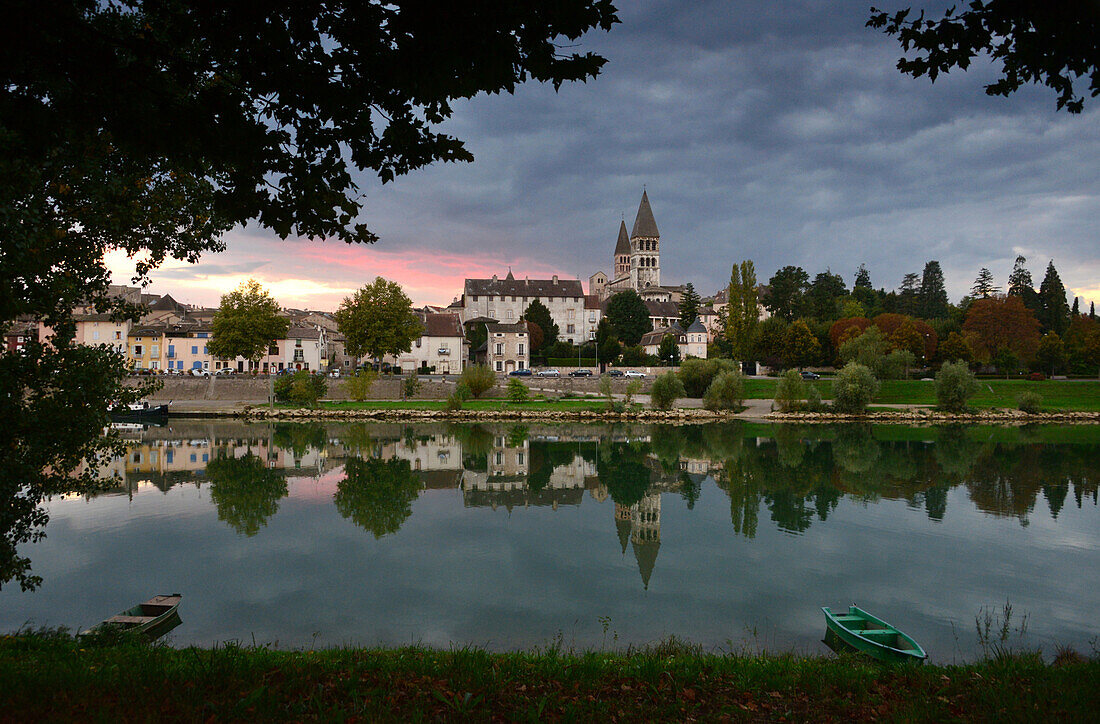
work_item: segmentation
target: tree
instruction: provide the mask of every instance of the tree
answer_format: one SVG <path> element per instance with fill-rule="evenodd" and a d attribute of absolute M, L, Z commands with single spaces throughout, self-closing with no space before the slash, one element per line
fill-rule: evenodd
<path fill-rule="evenodd" d="M 683 362 L 678 371 L 678 375 L 685 388 L 685 396 L 693 398 L 701 398 L 718 375 L 723 372 L 739 369 L 732 361 L 711 358 L 707 359 L 689 358 Z"/>
<path fill-rule="evenodd" d="M 688 282 L 685 286 L 679 305 L 680 323 L 685 331 L 698 317 L 698 311 L 700 303 L 700 298 L 692 283 Z"/>
<path fill-rule="evenodd" d="M 1098 372 L 1098 378 L 1100 378 L 1100 331 L 1092 331 L 1085 340 L 1083 357 L 1085 362 L 1097 368 Z"/>
<path fill-rule="evenodd" d="M 846 363 L 857 363 L 877 373 L 881 372 L 884 360 L 890 349 L 890 342 L 878 327 L 870 327 L 861 334 L 851 337 L 840 346 L 838 352 L 840 360 Z"/>
<path fill-rule="evenodd" d="M 250 279 L 231 292 L 222 296 L 219 307 L 212 320 L 212 337 L 208 343 L 209 352 L 216 357 L 231 360 L 239 356 L 255 364 L 269 349 L 273 341 L 284 338 L 289 327 L 289 321 L 279 315 L 280 309 L 278 304 L 257 281 Z"/>
<path fill-rule="evenodd" d="M 863 413 L 878 392 L 880 384 L 869 368 L 851 361 L 840 370 L 833 384 L 833 405 L 838 411 L 851 414 Z"/>
<path fill-rule="evenodd" d="M 869 273 L 864 264 L 860 264 L 855 276 L 853 284 L 853 289 L 864 289 L 871 290 L 872 286 Z"/>
<path fill-rule="evenodd" d="M 663 365 L 672 366 L 676 366 L 680 361 L 680 353 L 675 334 L 665 334 L 657 350 L 657 357 Z"/>
<path fill-rule="evenodd" d="M 703 408 L 713 411 L 724 410 L 740 411 L 744 400 L 744 378 L 739 369 L 719 373 L 707 388 L 703 396 Z"/>
<path fill-rule="evenodd" d="M 821 354 L 821 346 L 819 341 L 804 321 L 800 320 L 791 325 L 787 332 L 784 347 L 784 360 L 790 366 L 801 368 L 816 362 Z"/>
<path fill-rule="evenodd" d="M 1074 296 L 1071 310 L 1070 315 L 1071 320 L 1076 318 L 1080 316 L 1080 300 L 1078 296 Z"/>
<path fill-rule="evenodd" d="M 946 362 L 935 376 L 935 389 L 938 402 L 943 409 L 953 412 L 961 412 L 966 410 L 968 401 L 978 390 L 978 383 L 966 364 L 962 362 Z"/>
<path fill-rule="evenodd" d="M 605 316 L 608 320 L 617 338 L 626 346 L 633 346 L 638 344 L 643 334 L 652 330 L 652 326 L 648 309 L 644 302 L 634 290 L 627 290 L 614 294 L 609 300 Z"/>
<path fill-rule="evenodd" d="M 508 382 L 506 390 L 506 395 L 510 402 L 517 403 L 523 403 L 529 401 L 529 393 L 528 389 L 518 377 L 511 377 Z"/>
<path fill-rule="evenodd" d="M 985 299 L 991 297 L 999 291 L 999 287 L 996 286 L 993 275 L 988 269 L 983 267 L 976 278 L 971 291 L 973 297 Z"/>
<path fill-rule="evenodd" d="M 984 88 L 988 95 L 1008 96 L 1025 84 L 1043 84 L 1057 92 L 1057 109 L 1065 108 L 1070 113 L 1081 113 L 1085 99 L 1074 92 L 1073 81 L 1085 77 L 1089 78 L 1090 95 L 1100 95 L 1100 61 L 1096 53 L 1096 38 L 1100 36 L 1100 14 L 1090 7 L 994 0 L 971 0 L 966 9 L 958 12 L 951 5 L 941 19 L 926 19 L 923 9 L 918 17 L 910 19 L 910 8 L 891 14 L 873 7 L 867 26 L 897 36 L 903 50 L 916 53 L 915 57 L 899 59 L 897 66 L 901 72 L 916 77 L 927 75 L 933 83 L 940 74 L 956 68 L 966 70 L 975 57 L 987 54 L 1001 66 L 1002 76 Z"/>
<path fill-rule="evenodd" d="M 553 320 L 549 310 L 539 299 L 534 299 L 528 306 L 524 312 L 523 319 L 538 326 L 542 334 L 541 342 L 536 346 L 532 340 L 531 345 L 531 351 L 540 351 L 552 345 L 557 341 L 559 333 L 559 327 Z"/>
<path fill-rule="evenodd" d="M 837 318 L 838 308 L 838 300 L 847 294 L 847 289 L 841 276 L 827 270 L 817 274 L 806 292 L 805 299 L 808 314 L 817 320 L 831 320 Z"/>
<path fill-rule="evenodd" d="M 948 299 L 942 270 L 938 261 L 933 260 L 926 263 L 923 272 L 920 288 L 918 294 L 917 314 L 924 319 L 941 319 L 946 318 L 948 311 Z"/>
<path fill-rule="evenodd" d="M 775 275 L 769 280 L 767 292 L 764 301 L 764 306 L 774 315 L 788 321 L 792 320 L 802 312 L 805 294 L 809 280 L 808 274 L 801 267 L 791 266 L 785 266 L 777 271 Z"/>
<path fill-rule="evenodd" d="M 1010 349 L 1021 361 L 1028 362 L 1033 358 L 1039 342 L 1039 323 L 1018 297 L 1008 296 L 976 300 L 969 308 L 962 330 L 972 335 L 975 343 L 971 348 L 977 359 L 987 362 L 1001 349 Z"/>
<path fill-rule="evenodd" d="M 469 353 L 471 361 L 474 357 L 474 354 L 482 345 L 486 343 L 488 336 L 487 328 L 485 323 L 469 323 L 464 326 L 464 335 L 469 347 Z M 531 348 L 532 352 L 536 349 L 533 337 L 533 333 L 529 325 L 529 333 L 532 334 Z"/>
<path fill-rule="evenodd" d="M 996 367 L 999 372 L 1004 374 L 1007 379 L 1018 370 L 1020 364 L 1020 360 L 1016 354 L 1010 349 L 1006 347 L 999 350 L 993 355 L 990 361 Z"/>
<path fill-rule="evenodd" d="M 755 357 L 759 319 L 757 283 L 754 265 L 751 260 L 746 260 L 732 267 L 725 318 L 725 334 L 731 345 L 733 354 L 739 361 L 750 361 Z"/>
<path fill-rule="evenodd" d="M 418 497 L 421 485 L 408 460 L 394 458 L 387 460 L 372 458 L 364 459 L 352 456 L 347 458 L 344 469 L 345 478 L 337 483 L 337 490 L 333 498 L 337 511 L 342 515 L 378 538 L 398 531 L 403 523 L 411 514 L 411 505 Z"/>
<path fill-rule="evenodd" d="M 1047 332 L 1040 340 L 1036 354 L 1036 359 L 1044 369 L 1049 369 L 1052 377 L 1058 369 L 1066 364 L 1067 358 L 1065 346 L 1059 335 L 1055 332 Z"/>
<path fill-rule="evenodd" d="M 829 332 L 830 340 L 834 348 L 839 350 L 844 343 L 854 338 L 859 336 L 868 328 L 872 325 L 871 320 L 864 317 L 858 316 L 839 319 L 830 326 Z"/>
<path fill-rule="evenodd" d="M 919 306 L 919 281 L 920 277 L 915 273 L 906 273 L 898 290 L 898 311 L 907 315 L 916 314 Z"/>
<path fill-rule="evenodd" d="M 951 332 L 939 347 L 940 357 L 945 361 L 961 361 L 969 363 L 974 355 L 962 335 L 957 332 Z"/>
<path fill-rule="evenodd" d="M 1040 286 L 1038 297 L 1039 309 L 1037 316 L 1044 331 L 1064 334 L 1068 328 L 1070 319 L 1070 312 L 1065 288 L 1052 262 L 1050 260 L 1043 280 Z"/>
<path fill-rule="evenodd" d="M 678 398 L 683 397 L 685 393 L 682 383 L 674 372 L 669 371 L 658 376 L 655 380 L 650 390 L 651 401 L 654 409 L 663 410 L 670 410 Z"/>
<path fill-rule="evenodd" d="M 1035 289 L 1030 271 L 1026 267 L 1026 258 L 1019 254 L 1015 259 L 1013 271 L 1009 275 L 1007 293 L 1011 296 L 1016 296 L 1020 298 L 1025 306 L 1035 314 L 1039 311 L 1038 295 Z"/>
<path fill-rule="evenodd" d="M 493 388 L 496 383 L 496 374 L 486 365 L 481 364 L 477 365 L 470 365 L 465 368 L 462 373 L 458 384 L 463 384 L 465 387 L 474 398 L 480 398 L 481 395 Z"/>
<path fill-rule="evenodd" d="M 1096 321 L 1095 302 L 1090 302 L 1090 307 L 1089 318 Z"/>
<path fill-rule="evenodd" d="M 0 410 L 6 418 L 28 421 L 28 438 L 12 438 L 0 454 L 0 468 L 20 483 L 28 501 L 91 481 L 69 475 L 82 460 L 92 466 L 112 444 L 100 441 L 108 406 L 141 393 L 123 390 L 124 368 L 105 353 L 71 353 L 74 307 L 138 318 L 137 307 L 109 293 L 108 252 L 119 250 L 137 259 L 134 283 L 149 282 L 149 273 L 169 257 L 195 263 L 203 252 L 223 250 L 225 231 L 252 221 L 278 235 L 371 243 L 376 238 L 359 219 L 363 196 L 353 173 L 366 169 L 384 182 L 436 161 L 472 161 L 461 140 L 439 132 L 457 101 L 484 92 L 511 91 L 528 79 L 559 84 L 594 77 L 605 61 L 597 55 L 564 52 L 562 44 L 594 28 L 609 29 L 618 20 L 608 0 L 567 0 L 549 5 L 522 5 L 498 12 L 479 2 L 450 3 L 444 13 L 404 4 L 321 2 L 228 3 L 197 8 L 194 3 L 142 1 L 42 3 L 19 1 L 9 8 L 8 23 L 21 29 L 4 43 L 0 65 L 0 207 L 0 239 L 0 328 L 27 314 L 56 332 L 51 346 L 31 346 L 18 356 L 0 350 Z M 42 397 L 85 406 L 59 427 Z M 44 522 L 36 503 L 18 514 L 38 529 Z M 25 567 L 0 572 L 32 584 Z M 20 522 L 3 520 L 4 531 L 22 530 Z"/>
<path fill-rule="evenodd" d="M 210 497 L 217 509 L 219 520 L 225 521 L 237 532 L 250 537 L 255 535 L 278 510 L 279 501 L 288 494 L 287 480 L 268 467 L 263 459 L 249 451 L 239 459 L 221 452 L 206 464 L 205 475 L 210 484 Z"/>
<path fill-rule="evenodd" d="M 783 372 L 777 381 L 774 402 L 780 412 L 789 412 L 798 409 L 806 396 L 806 384 L 797 370 L 790 369 Z"/>
<path fill-rule="evenodd" d="M 413 310 L 411 301 L 398 284 L 377 276 L 375 281 L 357 290 L 351 298 L 346 296 L 334 315 L 339 330 L 346 338 L 346 348 L 349 354 L 356 356 L 368 356 L 377 361 L 385 355 L 395 356 L 411 350 L 412 344 L 423 332 L 423 326 L 419 318 Z"/>

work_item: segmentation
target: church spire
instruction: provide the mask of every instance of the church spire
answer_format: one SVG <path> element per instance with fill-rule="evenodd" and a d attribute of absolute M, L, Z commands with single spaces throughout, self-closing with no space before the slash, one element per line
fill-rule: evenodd
<path fill-rule="evenodd" d="M 643 189 L 643 193 L 634 225 L 631 233 L 630 238 L 659 238 L 660 235 L 652 212 L 646 191 Z"/>
<path fill-rule="evenodd" d="M 617 258 L 620 255 L 630 255 L 630 245 L 626 227 L 625 226 L 625 220 L 621 221 L 621 222 L 614 254 Z"/>

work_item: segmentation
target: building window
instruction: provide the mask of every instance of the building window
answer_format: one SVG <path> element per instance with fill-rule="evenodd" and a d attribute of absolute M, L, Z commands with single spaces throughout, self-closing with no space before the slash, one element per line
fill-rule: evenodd
<path fill-rule="evenodd" d="M 499 452 L 497 452 L 495 456 L 495 463 L 498 467 L 499 466 L 503 464 L 503 453 Z"/>
<path fill-rule="evenodd" d="M 523 370 L 521 369 L 525 369 L 525 365 L 523 360 L 519 360 L 518 363 L 518 369 Z"/>
<path fill-rule="evenodd" d="M 92 335 L 92 339 L 94 340 L 98 340 L 99 338 L 99 332 L 97 331 L 93 331 Z"/>
<path fill-rule="evenodd" d="M 300 339 L 296 339 L 295 342 L 295 346 L 297 347 L 301 347 L 302 345 L 302 340 Z"/>
<path fill-rule="evenodd" d="M 155 357 L 159 357 L 159 345 L 152 345 L 151 348 L 151 355 Z"/>
<path fill-rule="evenodd" d="M 519 355 L 523 355 L 525 353 L 524 349 L 524 345 L 523 343 L 519 343 L 518 345 L 517 352 Z"/>
<path fill-rule="evenodd" d="M 516 461 L 518 465 L 524 465 L 525 461 L 524 453 L 518 452 L 516 457 Z"/>
<path fill-rule="evenodd" d="M 505 311 L 505 317 L 510 323 L 514 318 L 514 314 L 513 310 L 509 309 Z"/>
<path fill-rule="evenodd" d="M 567 313 L 567 319 L 571 321 L 574 320 L 575 316 L 575 310 L 573 309 L 569 309 Z"/>
<path fill-rule="evenodd" d="M 568 324 L 566 330 L 567 334 L 571 334 L 575 332 L 575 325 L 573 324 Z"/>
<path fill-rule="evenodd" d="M 198 354 L 198 347 L 194 345 L 191 348 L 193 356 Z"/>
<path fill-rule="evenodd" d="M 495 368 L 497 372 L 503 371 L 502 362 L 503 361 L 497 360 L 495 363 Z"/>
<path fill-rule="evenodd" d="M 278 346 L 273 344 L 269 346 L 268 352 L 269 356 L 275 356 L 279 354 Z"/>
<path fill-rule="evenodd" d="M 504 345 L 498 342 L 495 346 L 495 354 L 498 355 L 502 355 L 503 351 Z"/>
<path fill-rule="evenodd" d="M 134 345 L 133 350 L 133 354 L 136 356 L 143 356 L 143 349 L 142 345 Z"/>
<path fill-rule="evenodd" d="M 422 339 L 419 339 L 419 337 L 416 341 L 416 346 L 417 348 L 421 348 L 422 344 Z"/>
<path fill-rule="evenodd" d="M 472 295 L 472 300 L 473 302 L 477 302 L 478 300 L 478 296 L 476 295 Z"/>

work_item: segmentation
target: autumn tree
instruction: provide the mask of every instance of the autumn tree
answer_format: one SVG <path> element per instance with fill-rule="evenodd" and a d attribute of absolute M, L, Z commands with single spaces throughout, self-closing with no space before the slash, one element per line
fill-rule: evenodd
<path fill-rule="evenodd" d="M 813 364 L 819 359 L 821 352 L 821 347 L 820 343 L 805 321 L 799 320 L 790 325 L 787 331 L 783 349 L 784 359 L 787 365 L 800 368 Z"/>
<path fill-rule="evenodd" d="M 757 283 L 754 266 L 752 260 L 746 260 L 732 266 L 730 283 L 728 289 L 728 304 L 725 311 L 725 333 L 732 347 L 734 357 L 742 361 L 751 360 L 755 355 L 757 334 L 759 322 Z"/>
<path fill-rule="evenodd" d="M 1055 332 L 1047 332 L 1040 340 L 1036 353 L 1036 361 L 1045 369 L 1049 369 L 1051 377 L 1067 362 L 1067 356 L 1065 346 L 1059 335 Z"/>
<path fill-rule="evenodd" d="M 652 330 L 652 325 L 647 307 L 635 290 L 625 290 L 614 295 L 610 298 L 605 315 L 619 340 L 625 345 L 630 346 L 637 345 L 643 334 Z"/>
<path fill-rule="evenodd" d="M 772 314 L 785 320 L 790 321 L 803 312 L 804 296 L 808 286 L 809 280 L 808 274 L 800 267 L 788 265 L 778 270 L 769 281 L 766 294 L 763 301 L 765 307 Z"/>
<path fill-rule="evenodd" d="M 871 320 L 861 316 L 839 319 L 830 326 L 829 333 L 830 339 L 834 348 L 839 350 L 842 345 L 849 340 L 862 334 L 866 329 L 872 325 Z"/>
<path fill-rule="evenodd" d="M 1033 359 L 1039 343 L 1039 323 L 1018 297 L 1005 296 L 976 300 L 970 307 L 963 325 L 964 332 L 972 334 L 977 347 L 974 351 L 978 360 L 987 361 L 1000 349 L 1008 348 L 1020 359 L 1026 362 Z"/>
<path fill-rule="evenodd" d="M 957 332 L 951 332 L 944 341 L 939 344 L 939 355 L 942 360 L 947 361 L 963 361 L 968 363 L 973 359 L 973 354 L 962 335 Z"/>
<path fill-rule="evenodd" d="M 222 296 L 219 307 L 212 319 L 212 337 L 208 343 L 209 353 L 218 358 L 232 360 L 239 356 L 251 362 L 254 368 L 261 356 L 267 353 L 273 341 L 284 338 L 289 327 L 289 320 L 281 316 L 279 305 L 257 281 L 250 279 L 234 290 Z"/>
<path fill-rule="evenodd" d="M 423 333 L 423 325 L 413 309 L 411 301 L 398 284 L 377 276 L 375 281 L 357 290 L 353 296 L 345 298 L 334 315 L 340 333 L 346 337 L 346 351 L 355 357 L 368 356 L 377 361 L 386 355 L 396 356 L 411 349 L 412 343 Z"/>

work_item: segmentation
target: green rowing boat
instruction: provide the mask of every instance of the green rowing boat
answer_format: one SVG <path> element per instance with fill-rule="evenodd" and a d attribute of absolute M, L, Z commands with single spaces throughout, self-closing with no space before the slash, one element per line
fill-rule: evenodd
<path fill-rule="evenodd" d="M 84 632 L 85 635 L 107 627 L 116 627 L 121 629 L 141 632 L 148 640 L 153 640 L 163 635 L 181 623 L 178 613 L 178 608 L 182 597 L 180 593 L 165 595 L 159 595 L 109 618 Z"/>
<path fill-rule="evenodd" d="M 847 613 L 834 613 L 827 607 L 822 607 L 828 629 L 848 646 L 887 663 L 912 662 L 922 662 L 928 657 L 923 649 L 910 637 L 889 624 L 873 616 L 852 604 Z"/>

